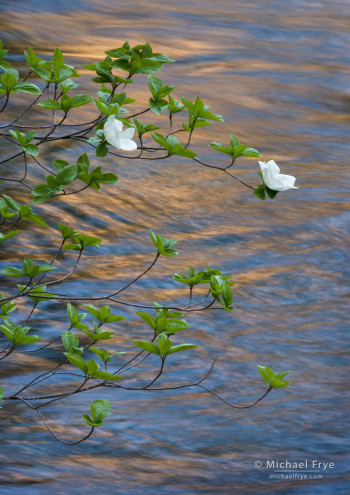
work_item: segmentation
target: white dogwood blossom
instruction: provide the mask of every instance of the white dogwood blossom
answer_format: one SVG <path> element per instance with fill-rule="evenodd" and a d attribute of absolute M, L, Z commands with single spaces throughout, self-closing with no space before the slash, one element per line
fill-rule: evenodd
<path fill-rule="evenodd" d="M 128 128 L 123 131 L 123 123 L 114 117 L 116 115 L 110 115 L 104 125 L 104 132 L 105 138 L 109 144 L 120 150 L 131 151 L 137 149 L 137 144 L 131 139 L 134 135 L 135 129 L 133 128 Z"/>
<path fill-rule="evenodd" d="M 270 189 L 277 191 L 284 191 L 292 188 L 299 189 L 294 186 L 296 178 L 292 176 L 280 174 L 280 169 L 273 159 L 271 160 L 266 163 L 266 162 L 259 161 L 259 166 L 260 164 L 263 179 L 266 186 Z"/>

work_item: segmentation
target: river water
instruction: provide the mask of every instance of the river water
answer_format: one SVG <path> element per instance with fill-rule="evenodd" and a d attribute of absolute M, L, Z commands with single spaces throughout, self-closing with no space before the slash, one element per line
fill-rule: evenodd
<path fill-rule="evenodd" d="M 257 364 L 268 364 L 275 370 L 292 370 L 290 388 L 275 390 L 255 408 L 236 412 L 199 389 L 174 392 L 100 392 L 90 397 L 80 395 L 47 408 L 48 419 L 65 439 L 78 438 L 82 430 L 81 412 L 85 412 L 89 400 L 108 397 L 112 402 L 112 414 L 90 440 L 73 448 L 56 443 L 26 406 L 7 403 L 1 413 L 0 494 L 132 494 L 310 494 L 349 494 L 347 421 L 348 361 L 346 345 L 349 298 L 349 131 L 350 85 L 349 62 L 349 3 L 344 0 L 326 1 L 228 0 L 132 1 L 128 2 L 86 1 L 4 1 L 0 7 L 4 45 L 12 51 L 9 60 L 20 68 L 20 54 L 28 44 L 45 56 L 59 46 L 75 66 L 102 59 L 104 51 L 121 45 L 127 38 L 133 45 L 149 41 L 156 50 L 176 58 L 176 63 L 166 65 L 161 76 L 166 83 L 176 84 L 175 97 L 200 95 L 226 122 L 202 130 L 193 147 L 204 161 L 221 164 L 221 157 L 206 146 L 211 140 L 226 142 L 232 132 L 281 166 L 282 172 L 296 176 L 299 189 L 279 194 L 274 201 L 259 201 L 250 191 L 216 171 L 176 158 L 158 162 L 103 159 L 103 167 L 118 174 L 119 184 L 46 204 L 40 209 L 54 226 L 62 217 L 75 227 L 105 238 L 100 250 L 93 248 L 65 289 L 72 294 L 101 294 L 130 280 L 130 273 L 139 274 L 152 259 L 153 251 L 147 232 L 150 227 L 168 237 L 177 238 L 180 255 L 174 259 L 162 259 L 153 272 L 125 297 L 130 301 L 185 302 L 185 294 L 170 277 L 175 272 L 183 273 L 190 263 L 200 270 L 206 263 L 234 276 L 235 309 L 232 313 L 210 312 L 190 316 L 191 329 L 183 333 L 183 340 L 201 345 L 186 356 L 175 355 L 162 383 L 192 381 L 201 376 L 218 353 L 220 357 L 207 385 L 235 403 L 247 403 L 262 394 L 265 387 L 256 370 Z M 50 350 L 40 356 L 21 353 L 0 370 L 6 390 L 31 378 L 34 365 L 37 375 L 58 360 L 59 352 Z M 315 473 L 324 479 L 292 480 L 270 479 L 275 470 L 266 468 L 266 460 L 334 462 L 334 467 Z M 15 239 L 22 254 L 11 251 L 4 254 L 15 264 L 25 253 L 38 260 L 37 246 L 46 250 L 48 262 L 59 240 L 56 230 L 49 230 L 49 241 L 39 228 L 34 242 L 28 230 Z M 64 303 L 41 305 L 52 314 L 52 322 L 40 305 L 31 320 L 34 330 L 45 338 L 54 337 L 65 328 Z M 115 307 L 116 312 L 129 317 L 125 325 L 116 326 L 115 350 L 126 349 L 131 338 L 148 338 L 135 313 Z M 256 158 L 237 161 L 237 175 L 258 185 Z M 129 89 L 142 110 L 147 102 L 141 84 Z M 46 161 L 67 154 L 62 145 L 46 149 Z M 76 110 L 77 120 L 88 119 L 97 113 L 89 107 Z M 146 374 L 133 373 L 130 383 L 145 383 Z M 82 69 L 82 90 L 93 89 Z M 156 360 L 143 370 L 153 377 Z"/>

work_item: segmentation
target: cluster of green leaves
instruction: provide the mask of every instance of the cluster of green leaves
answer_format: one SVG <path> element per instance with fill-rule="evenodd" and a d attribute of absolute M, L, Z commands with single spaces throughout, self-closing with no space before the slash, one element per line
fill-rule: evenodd
<path fill-rule="evenodd" d="M 173 239 L 168 240 L 166 239 L 162 236 L 158 234 L 157 234 L 150 229 L 150 233 L 151 239 L 153 243 L 156 248 L 159 255 L 162 255 L 166 257 L 173 257 L 178 255 L 178 251 L 172 248 L 172 246 L 178 241 Z"/>
<path fill-rule="evenodd" d="M 209 283 L 210 291 L 214 299 L 227 311 L 230 311 L 234 308 L 231 306 L 233 295 L 231 287 L 235 282 L 230 281 L 230 276 L 224 276 L 219 269 L 212 269 L 207 265 L 207 269 L 198 272 L 191 266 L 189 266 L 188 273 L 188 277 L 182 274 L 176 273 L 172 277 L 179 282 L 187 285 L 192 289 L 195 285 Z"/>
<path fill-rule="evenodd" d="M 36 286 L 35 284 L 31 287 L 27 289 L 26 285 L 17 284 L 17 288 L 22 292 L 26 291 L 25 295 L 32 300 L 35 306 L 40 302 L 42 301 L 46 301 L 52 297 L 55 297 L 55 294 L 47 292 L 47 288 L 46 285 L 42 285 Z"/>
<path fill-rule="evenodd" d="M 122 47 L 104 52 L 108 55 L 103 61 L 91 64 L 83 65 L 83 68 L 96 72 L 97 76 L 92 79 L 95 83 L 111 84 L 114 89 L 120 84 L 129 84 L 134 82 L 132 76 L 136 74 L 152 74 L 162 69 L 164 63 L 173 62 L 171 58 L 159 53 L 153 53 L 152 47 L 147 43 L 144 45 L 138 45 L 131 48 L 128 42 L 125 42 Z M 113 73 L 114 68 L 128 73 L 127 77 L 121 77 Z"/>
<path fill-rule="evenodd" d="M 258 172 L 263 182 L 263 184 L 259 185 L 254 191 L 255 196 L 264 201 L 266 197 L 266 193 L 270 199 L 274 199 L 278 193 L 280 191 L 273 190 L 268 187 L 265 183 L 261 172 Z"/>
<path fill-rule="evenodd" d="M 83 65 L 83 67 L 89 70 L 96 72 L 97 76 L 92 79 L 93 82 L 100 83 L 109 83 L 115 88 L 119 84 L 127 84 L 135 82 L 130 78 L 123 78 L 119 76 L 113 75 L 112 71 L 114 67 L 113 65 L 112 58 L 108 56 L 102 61 L 96 63 Z"/>
<path fill-rule="evenodd" d="M 235 282 L 228 281 L 228 277 L 220 275 L 212 275 L 210 283 L 210 290 L 213 297 L 226 311 L 232 311 L 233 309 L 232 305 L 233 299 L 233 293 L 231 287 Z"/>
<path fill-rule="evenodd" d="M 82 322 L 88 313 L 80 313 L 76 307 L 69 303 L 67 306 L 67 313 L 71 324 L 70 329 L 62 334 L 62 342 L 66 350 L 64 354 L 70 363 L 78 367 L 85 375 L 87 379 L 92 378 L 106 380 L 118 380 L 122 378 L 106 371 L 101 371 L 100 366 L 96 361 L 92 360 L 85 361 L 81 356 L 84 351 L 84 347 L 79 347 L 79 339 L 74 333 L 70 331 L 73 328 L 83 331 L 87 336 L 95 342 L 103 340 L 107 340 L 113 337 L 114 332 L 107 332 L 101 328 L 103 324 L 123 321 L 125 317 L 112 314 L 109 305 L 103 306 L 99 309 L 92 305 L 84 305 L 85 309 L 97 319 L 93 321 L 94 329 L 91 333 L 90 327 Z M 106 367 L 113 357 L 125 353 L 123 352 L 114 353 L 110 354 L 108 350 L 91 347 L 90 350 L 101 358 Z"/>
<path fill-rule="evenodd" d="M 160 127 L 152 124 L 144 124 L 139 121 L 135 116 L 133 119 L 134 123 L 133 123 L 126 119 L 118 119 L 120 120 L 128 127 L 133 127 L 140 138 L 145 134 L 152 131 L 160 129 Z"/>
<path fill-rule="evenodd" d="M 281 372 L 277 373 L 272 370 L 266 365 L 262 366 L 258 364 L 258 370 L 260 374 L 264 380 L 267 384 L 269 388 L 282 388 L 288 386 L 290 383 L 290 381 L 284 380 L 282 379 L 287 375 L 292 372 L 290 371 Z"/>
<path fill-rule="evenodd" d="M 1 304 L 0 309 L 1 313 L 0 314 L 0 319 L 7 319 L 10 317 L 9 313 L 13 312 L 16 308 L 16 303 L 12 301 L 6 301 Z M 0 298 L 2 301 L 3 297 L 3 295 L 1 291 L 0 293 Z"/>
<path fill-rule="evenodd" d="M 108 350 L 104 349 L 99 349 L 94 347 L 90 347 L 89 350 L 91 351 L 99 357 L 106 367 L 107 363 L 111 362 L 113 357 L 122 355 L 127 354 L 127 351 L 122 351 L 110 353 Z"/>
<path fill-rule="evenodd" d="M 97 321 L 99 326 L 103 324 L 108 323 L 118 322 L 123 320 L 127 318 L 118 315 L 112 314 L 111 315 L 111 310 L 109 305 L 106 305 L 102 306 L 100 310 L 94 306 L 92 305 L 84 305 L 85 309 L 92 315 L 95 317 Z"/>
<path fill-rule="evenodd" d="M 68 225 L 58 224 L 58 227 L 62 235 L 63 239 L 63 244 L 62 246 L 63 250 L 70 250 L 82 252 L 87 246 L 98 246 L 103 240 L 97 237 L 84 234 L 74 230 Z M 67 240 L 70 240 L 74 242 L 65 243 Z"/>
<path fill-rule="evenodd" d="M 122 379 L 122 377 L 105 371 L 101 371 L 100 366 L 95 360 L 90 360 L 86 361 L 76 352 L 63 352 L 69 362 L 81 370 L 84 374 L 87 379 L 98 379 L 103 380 L 114 381 Z M 62 340 L 63 344 L 65 345 L 63 338 Z M 69 335 L 74 335 L 73 333 Z"/>
<path fill-rule="evenodd" d="M 0 67 L 6 71 L 1 75 L 0 80 L 0 94 L 4 94 L 8 95 L 10 94 L 27 93 L 36 95 L 40 95 L 41 91 L 39 87 L 32 83 L 24 82 L 19 82 L 19 75 L 18 71 L 9 65 L 7 66 L 4 64 L 5 60 Z M 7 50 L 0 49 L 0 54 L 2 50 L 7 52 Z"/>
<path fill-rule="evenodd" d="M 198 347 L 198 345 L 192 344 L 184 344 L 174 345 L 170 340 L 165 332 L 160 334 L 159 333 L 156 344 L 152 342 L 147 341 L 137 340 L 131 341 L 134 345 L 143 350 L 150 353 L 158 355 L 161 357 L 162 361 L 165 361 L 166 357 L 174 353 L 179 352 L 185 351 L 193 348 Z"/>
<path fill-rule="evenodd" d="M 7 319 L 6 318 L 3 325 L 0 325 L 0 329 L 3 334 L 9 339 L 13 347 L 17 347 L 17 346 L 30 344 L 39 341 L 41 337 L 34 335 L 27 335 L 30 330 L 30 327 L 22 327 Z"/>
<path fill-rule="evenodd" d="M 85 94 L 81 94 L 75 95 L 71 98 L 68 96 L 67 92 L 70 88 L 69 89 L 65 87 L 66 91 L 63 94 L 60 102 L 56 100 L 44 100 L 37 105 L 41 107 L 50 110 L 59 110 L 64 112 L 66 115 L 70 109 L 79 107 L 90 103 L 94 99 L 90 96 Z"/>
<path fill-rule="evenodd" d="M 94 332 L 92 332 L 89 326 L 81 322 L 87 317 L 87 313 L 80 313 L 70 302 L 67 306 L 67 313 L 71 323 L 71 328 L 76 328 L 82 331 L 91 339 L 95 342 L 103 340 L 107 340 L 113 337 L 114 332 L 105 331 L 102 327 L 105 324 L 107 324 L 121 321 L 127 318 L 115 314 L 111 314 L 110 306 L 107 305 L 103 306 L 99 309 L 92 305 L 84 305 L 85 309 L 97 319 L 93 321 Z"/>
<path fill-rule="evenodd" d="M 43 227 L 48 228 L 48 226 L 41 216 L 34 214 L 31 207 L 27 205 L 22 205 L 17 202 L 7 195 L 2 195 L 0 198 L 0 212 L 3 223 L 7 219 L 11 219 L 14 224 L 24 221 L 30 221 L 39 225 Z M 0 242 L 7 239 L 13 237 L 21 232 L 21 230 L 13 230 L 5 234 L 0 233 Z"/>
<path fill-rule="evenodd" d="M 24 51 L 24 55 L 31 71 L 44 81 L 48 85 L 52 83 L 56 86 L 60 85 L 61 89 L 64 93 L 71 89 L 77 87 L 76 83 L 67 80 L 71 77 L 80 77 L 78 73 L 75 70 L 73 66 L 66 64 L 62 52 L 56 47 L 51 60 L 45 60 L 37 56 L 32 48 L 28 45 L 28 51 Z"/>
<path fill-rule="evenodd" d="M 23 269 L 15 267 L 8 267 L 0 271 L 3 274 L 12 277 L 27 277 L 31 280 L 37 275 L 51 271 L 58 268 L 51 265 L 41 264 L 35 264 L 31 259 L 25 258 L 22 264 Z"/>
<path fill-rule="evenodd" d="M 13 139 L 14 139 L 19 143 L 22 150 L 29 155 L 38 156 L 39 152 L 39 147 L 33 144 L 29 144 L 32 140 L 38 133 L 35 131 L 31 131 L 25 134 L 19 131 L 15 130 L 10 130 L 9 132 Z"/>
<path fill-rule="evenodd" d="M 156 77 L 151 74 L 148 78 L 148 86 L 152 94 L 152 98 L 149 99 L 149 105 L 151 110 L 156 114 L 160 114 L 169 106 L 169 102 L 163 98 L 167 96 L 174 90 L 176 86 L 172 86 L 164 85 L 163 81 Z"/>
<path fill-rule="evenodd" d="M 150 44 L 148 43 L 131 47 L 129 43 L 125 42 L 122 47 L 106 51 L 105 53 L 110 57 L 116 59 L 110 64 L 114 68 L 120 69 L 123 71 L 128 72 L 128 77 L 131 77 L 135 74 L 152 74 L 158 72 L 162 69 L 164 63 L 174 62 L 174 60 L 164 54 L 158 53 L 154 53 Z"/>
<path fill-rule="evenodd" d="M 188 149 L 183 145 L 180 142 L 175 136 L 169 135 L 165 137 L 158 133 L 152 133 L 153 140 L 159 144 L 168 152 L 168 156 L 177 155 L 183 156 L 189 158 L 193 158 L 197 156 L 196 153 Z"/>
<path fill-rule="evenodd" d="M 99 166 L 90 171 L 90 162 L 87 154 L 83 153 L 78 159 L 75 165 L 71 165 L 67 162 L 63 160 L 53 160 L 52 165 L 57 171 L 56 175 L 49 174 L 45 176 L 46 184 L 37 185 L 32 191 L 34 197 L 31 202 L 40 203 L 44 202 L 54 195 L 61 193 L 64 187 L 65 186 L 72 183 L 75 179 L 79 179 L 87 186 L 100 191 L 100 184 L 113 184 L 118 182 L 118 177 L 112 173 L 103 173 L 101 170 L 101 166 Z"/>
<path fill-rule="evenodd" d="M 0 68 L 4 70 L 5 71 L 9 68 L 11 67 L 10 63 L 4 60 L 4 58 L 8 52 L 8 50 L 3 48 L 3 44 L 1 39 L 0 41 Z"/>
<path fill-rule="evenodd" d="M 136 312 L 154 332 L 154 336 L 164 333 L 169 336 L 186 329 L 191 326 L 183 319 L 183 313 L 171 310 L 165 307 L 166 306 L 162 307 L 156 303 L 153 303 L 155 307 L 156 315 L 155 317 L 148 313 L 144 311 L 136 311 Z"/>
<path fill-rule="evenodd" d="M 102 84 L 102 86 L 98 93 L 99 98 L 94 100 L 95 105 L 102 115 L 106 117 L 113 115 L 117 117 L 121 116 L 130 112 L 128 110 L 122 106 L 125 105 L 132 104 L 135 100 L 126 96 L 126 93 L 112 93 L 111 89 Z M 104 121 L 97 126 L 98 130 L 99 129 L 103 128 Z"/>
<path fill-rule="evenodd" d="M 261 155 L 259 151 L 245 144 L 241 144 L 237 137 L 232 133 L 230 140 L 230 145 L 228 146 L 215 142 L 210 143 L 210 147 L 220 152 L 231 156 L 233 160 L 241 156 L 246 157 L 260 157 Z"/>
<path fill-rule="evenodd" d="M 85 422 L 90 426 L 94 428 L 102 425 L 105 418 L 110 414 L 109 411 L 111 407 L 111 403 L 107 400 L 103 399 L 101 399 L 90 402 L 91 419 L 87 414 L 83 414 L 82 416 Z"/>
<path fill-rule="evenodd" d="M 206 126 L 210 125 L 215 121 L 225 122 L 222 116 L 218 114 L 215 114 L 209 111 L 210 106 L 204 104 L 200 97 L 197 96 L 195 102 L 192 102 L 188 99 L 184 97 L 181 98 L 183 104 L 186 108 L 188 112 L 189 119 L 188 124 L 183 124 L 183 129 L 188 132 L 190 132 L 197 128 Z"/>

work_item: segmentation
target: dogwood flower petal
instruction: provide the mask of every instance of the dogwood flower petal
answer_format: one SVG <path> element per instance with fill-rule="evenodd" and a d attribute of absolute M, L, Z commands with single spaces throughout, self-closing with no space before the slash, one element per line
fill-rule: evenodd
<path fill-rule="evenodd" d="M 131 127 L 129 128 L 128 128 L 124 131 L 121 133 L 120 138 L 123 139 L 132 139 L 134 135 L 135 131 L 135 129 Z"/>
<path fill-rule="evenodd" d="M 116 120 L 115 115 L 110 115 L 104 125 L 104 131 L 105 131 L 109 132 L 110 130 L 115 129 L 119 132 L 121 132 L 122 131 L 123 123 L 117 119 Z"/>
<path fill-rule="evenodd" d="M 259 161 L 260 166 L 264 182 L 267 187 L 275 191 L 284 191 L 292 188 L 299 189 L 294 186 L 296 178 L 288 175 L 280 174 L 280 169 L 273 159 L 268 162 L 263 162 Z"/>
<path fill-rule="evenodd" d="M 104 134 L 106 139 L 108 143 L 115 147 L 115 148 L 128 151 L 137 149 L 137 144 L 130 139 L 133 137 L 135 130 L 132 128 L 128 128 L 124 131 L 122 131 L 123 123 L 117 119 L 112 114 L 107 120 L 104 126 Z"/>
<path fill-rule="evenodd" d="M 120 139 L 120 149 L 128 151 L 136 150 L 137 148 L 137 144 L 133 141 L 129 139 Z"/>

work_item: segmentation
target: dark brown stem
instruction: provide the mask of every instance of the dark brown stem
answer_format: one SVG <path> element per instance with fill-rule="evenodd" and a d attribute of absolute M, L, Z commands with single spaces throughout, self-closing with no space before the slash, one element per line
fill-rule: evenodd
<path fill-rule="evenodd" d="M 266 397 L 268 393 L 272 390 L 272 388 L 268 388 L 264 394 L 252 404 L 241 406 L 234 405 L 212 390 L 204 386 L 205 385 L 198 384 L 198 386 L 215 396 L 231 407 L 237 409 L 244 409 L 252 407 L 258 403 Z"/>

